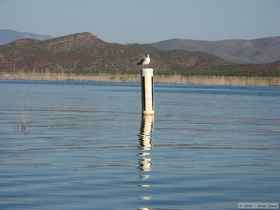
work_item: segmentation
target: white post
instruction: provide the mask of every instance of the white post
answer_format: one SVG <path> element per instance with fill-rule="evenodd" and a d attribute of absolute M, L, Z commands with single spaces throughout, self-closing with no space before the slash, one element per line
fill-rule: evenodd
<path fill-rule="evenodd" d="M 151 68 L 143 68 L 142 71 L 141 79 L 142 79 L 141 85 L 142 87 L 142 111 L 143 115 L 154 115 L 154 102 L 153 83 L 153 69 Z"/>

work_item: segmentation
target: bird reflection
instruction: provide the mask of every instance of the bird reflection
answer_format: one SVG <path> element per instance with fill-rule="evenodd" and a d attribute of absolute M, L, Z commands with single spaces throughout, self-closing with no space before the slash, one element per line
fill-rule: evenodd
<path fill-rule="evenodd" d="M 154 116 L 152 115 L 148 115 L 146 116 L 142 116 L 142 118 L 139 137 L 139 146 L 140 150 L 139 155 L 139 164 L 138 164 L 140 172 L 141 184 L 140 186 L 145 194 L 141 198 L 141 200 L 146 201 L 151 200 L 151 196 L 147 195 L 146 194 L 146 193 L 151 186 L 149 183 L 150 173 L 152 169 L 152 161 L 151 157 L 152 145 L 152 133 L 154 121 Z M 144 207 L 146 208 L 139 208 L 139 210 L 149 210 L 149 208 Z"/>

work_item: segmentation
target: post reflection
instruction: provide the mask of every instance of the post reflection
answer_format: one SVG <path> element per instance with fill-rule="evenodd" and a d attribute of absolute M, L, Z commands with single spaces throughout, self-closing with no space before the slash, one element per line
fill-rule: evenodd
<path fill-rule="evenodd" d="M 139 165 L 141 183 L 140 185 L 143 190 L 143 195 L 141 196 L 141 200 L 146 201 L 151 200 L 152 198 L 149 194 L 149 188 L 150 190 L 151 186 L 149 183 L 150 173 L 152 169 L 152 161 L 151 157 L 152 145 L 152 133 L 154 122 L 154 116 L 152 115 L 143 115 L 142 118 L 139 136 L 139 146 L 140 150 L 139 155 L 139 160 L 138 167 Z M 139 210 L 148 210 L 151 208 L 139 208 Z"/>

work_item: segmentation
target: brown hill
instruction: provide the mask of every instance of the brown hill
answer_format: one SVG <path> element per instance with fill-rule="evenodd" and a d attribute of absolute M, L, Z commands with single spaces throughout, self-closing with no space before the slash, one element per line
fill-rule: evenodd
<path fill-rule="evenodd" d="M 30 33 L 24 32 L 20 32 L 8 29 L 0 29 L 0 45 L 9 43 L 15 41 L 19 39 L 32 38 L 30 39 L 43 40 L 49 39 L 52 37 L 48 35 L 43 35 Z"/>
<path fill-rule="evenodd" d="M 206 53 L 198 52 L 191 52 L 183 50 L 174 50 L 162 51 L 147 45 L 132 44 L 126 45 L 105 42 L 94 35 L 90 33 L 80 33 L 43 41 L 29 39 L 21 39 L 9 44 L 0 46 L 0 72 L 59 72 L 83 74 L 94 73 L 136 73 L 140 68 L 136 66 L 137 60 L 147 52 L 151 54 L 152 62 L 150 66 L 156 69 L 158 74 L 206 75 L 246 76 L 280 76 L 279 62 L 267 64 L 235 64 L 229 63 L 218 57 Z"/>
<path fill-rule="evenodd" d="M 43 41 L 28 39 L 19 40 L 15 42 L 6 45 L 0 46 L 0 71 L 20 71 L 49 72 L 60 72 L 85 73 L 113 72 L 114 73 L 134 73 L 138 69 L 136 65 L 137 60 L 147 52 L 151 54 L 152 62 L 151 66 L 163 73 L 171 73 L 175 71 L 181 72 L 190 69 L 196 69 L 227 65 L 228 63 L 222 59 L 206 53 L 196 52 L 189 52 L 181 50 L 162 51 L 146 45 L 124 45 L 113 43 L 109 43 L 102 40 L 90 33 L 80 33 Z"/>
<path fill-rule="evenodd" d="M 274 62 L 280 59 L 280 37 L 270 37 L 255 39 L 248 40 L 234 39 L 230 40 L 208 41 L 199 40 L 181 39 L 172 39 L 154 43 L 150 45 L 161 50 L 171 50 L 178 49 L 190 51 L 198 51 L 208 53 L 222 58 L 228 61 L 236 63 L 243 64 L 253 63 L 258 64 Z"/>

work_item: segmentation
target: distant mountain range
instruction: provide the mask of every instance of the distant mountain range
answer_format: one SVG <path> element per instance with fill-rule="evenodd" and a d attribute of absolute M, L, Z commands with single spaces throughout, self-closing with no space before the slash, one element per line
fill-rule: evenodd
<path fill-rule="evenodd" d="M 125 73 L 134 74 L 138 72 L 140 68 L 136 66 L 137 61 L 147 52 L 150 52 L 152 61 L 150 66 L 154 68 L 158 74 L 204 75 L 246 76 L 280 76 L 280 62 L 275 62 L 268 64 L 234 64 L 210 53 L 200 52 L 195 52 L 184 50 L 161 50 L 156 48 L 152 45 L 128 44 L 128 45 L 105 42 L 91 33 L 85 32 L 41 41 L 28 38 L 20 39 L 11 43 L 0 46 L 0 72 L 58 72 L 83 74 L 108 73 Z"/>
<path fill-rule="evenodd" d="M 199 52 L 189 52 L 181 50 L 165 51 L 161 51 L 149 46 L 136 44 L 126 45 L 105 42 L 94 35 L 88 32 L 84 33 L 74 34 L 57 38 L 41 41 L 30 39 L 21 39 L 9 44 L 0 46 L 0 70 L 11 69 L 30 71 L 32 70 L 39 71 L 61 71 L 83 73 L 112 72 L 133 73 L 138 69 L 136 65 L 137 61 L 148 51 L 152 56 L 152 67 L 166 72 L 174 69 L 181 70 L 197 68 L 206 68 L 210 66 L 219 66 L 228 64 L 224 60 L 215 56 Z"/>
<path fill-rule="evenodd" d="M 254 64 L 269 63 L 274 62 L 280 60 L 280 36 L 278 37 L 271 37 L 258 39 L 246 40 L 233 40 L 211 41 L 202 41 L 186 39 L 174 39 L 153 43 L 152 46 L 162 50 L 171 50 L 178 49 L 190 51 L 196 51 L 208 53 L 222 58 L 226 60 L 234 63 L 245 64 Z"/>
<path fill-rule="evenodd" d="M 232 63 L 243 64 L 256 64 L 271 63 L 280 60 L 280 36 L 278 37 L 268 37 L 264 38 L 247 40 L 237 39 L 228 40 L 212 41 L 205 41 L 186 39 L 172 39 L 145 45 L 147 46 L 156 48 L 160 50 L 183 50 L 191 52 L 202 52 L 213 55 L 217 56 L 227 61 Z M 45 40 L 53 38 L 48 35 L 42 35 L 23 32 L 19 32 L 12 30 L 0 30 L 0 45 L 6 44 L 15 41 L 19 39 L 28 38 L 38 40 Z"/>
<path fill-rule="evenodd" d="M 0 29 L 0 44 L 6 44 L 15 41 L 19 39 L 28 38 L 40 40 L 44 40 L 49 39 L 52 37 L 48 35 L 43 35 L 35 34 L 24 32 L 20 32 L 12 30 L 6 29 Z"/>

